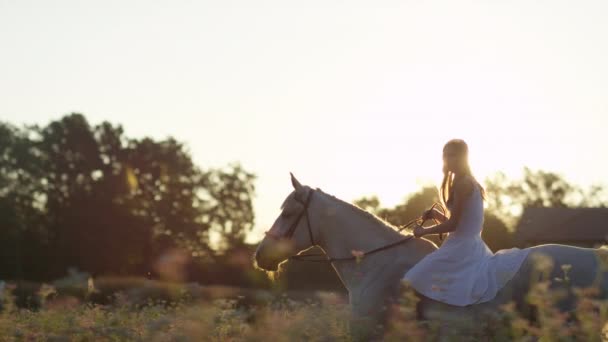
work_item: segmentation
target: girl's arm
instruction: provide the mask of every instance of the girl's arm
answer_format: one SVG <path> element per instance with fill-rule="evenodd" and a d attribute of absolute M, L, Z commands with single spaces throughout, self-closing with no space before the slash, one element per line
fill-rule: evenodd
<path fill-rule="evenodd" d="M 454 184 L 454 209 L 451 213 L 450 217 L 442 223 L 426 228 L 418 227 L 414 230 L 414 234 L 419 237 L 424 235 L 446 233 L 451 232 L 455 230 L 462 214 L 464 204 L 466 203 L 466 199 L 472 194 L 474 184 L 469 177 L 462 179 Z"/>
<path fill-rule="evenodd" d="M 442 213 L 442 212 L 437 209 L 433 208 L 431 216 L 431 218 L 436 220 L 442 223 L 448 220 L 448 217 Z"/>

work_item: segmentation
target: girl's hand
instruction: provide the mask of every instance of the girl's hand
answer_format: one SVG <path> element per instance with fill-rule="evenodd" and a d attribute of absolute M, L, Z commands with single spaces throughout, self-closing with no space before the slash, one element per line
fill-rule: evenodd
<path fill-rule="evenodd" d="M 448 217 L 443 213 L 436 209 L 428 209 L 430 210 L 426 210 L 423 214 L 422 217 L 425 221 L 428 220 L 434 220 L 439 222 L 437 223 L 442 223 L 448 220 Z"/>
<path fill-rule="evenodd" d="M 429 209 L 425 211 L 424 212 L 422 215 L 422 219 L 426 220 L 435 219 L 436 219 L 436 213 L 434 209 Z"/>
<path fill-rule="evenodd" d="M 413 233 L 416 238 L 418 238 L 424 235 L 425 235 L 425 228 L 419 225 L 418 225 L 413 229 Z"/>

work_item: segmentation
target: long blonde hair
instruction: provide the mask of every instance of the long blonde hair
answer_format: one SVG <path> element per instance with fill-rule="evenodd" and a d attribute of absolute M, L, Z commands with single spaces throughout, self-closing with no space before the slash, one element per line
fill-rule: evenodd
<path fill-rule="evenodd" d="M 464 159 L 464 173 L 472 177 L 474 181 L 479 188 L 483 199 L 485 200 L 485 190 L 474 177 L 471 171 L 468 159 L 468 146 L 463 139 L 451 139 L 444 145 L 443 150 L 444 151 L 449 147 L 453 146 L 460 157 Z M 448 170 L 444 163 L 443 172 L 444 176 L 442 182 L 440 190 L 440 198 L 443 206 L 446 211 L 449 211 L 448 204 L 453 198 L 453 191 L 454 173 Z"/>

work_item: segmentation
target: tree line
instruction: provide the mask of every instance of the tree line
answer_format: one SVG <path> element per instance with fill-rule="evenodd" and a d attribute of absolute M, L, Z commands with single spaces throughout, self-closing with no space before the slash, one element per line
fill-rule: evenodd
<path fill-rule="evenodd" d="M 21 279 L 35 281 L 47 281 L 65 276 L 70 267 L 85 271 L 95 276 L 109 275 L 145 277 L 249 287 L 270 287 L 264 274 L 253 268 L 251 257 L 255 247 L 244 242 L 255 221 L 252 204 L 256 177 L 237 163 L 221 168 L 201 168 L 194 163 L 186 146 L 173 138 L 158 140 L 147 137 L 137 139 L 127 137 L 122 127 L 106 122 L 92 126 L 82 114 L 72 113 L 43 126 L 33 125 L 20 127 L 0 122 L 0 279 Z M 486 180 L 487 201 L 482 237 L 493 251 L 515 246 L 513 239 L 514 225 L 524 208 L 538 206 L 605 206 L 606 190 L 599 185 L 584 189 L 568 182 L 557 173 L 526 169 L 521 179 L 509 179 L 501 172 Z M 383 207 L 376 196 L 361 197 L 352 202 L 395 225 L 402 225 L 419 215 L 439 199 L 436 187 L 428 186 L 407 196 L 395 207 Z M 290 262 L 275 285 L 292 289 L 343 289 L 330 265 Z"/>
<path fill-rule="evenodd" d="M 135 139 L 126 137 L 122 127 L 105 122 L 92 126 L 82 114 L 72 113 L 43 126 L 32 125 L 19 128 L 7 123 L 0 123 L 0 279 L 46 280 L 64 276 L 69 266 L 95 274 L 128 275 L 146 275 L 156 268 L 155 263 L 166 251 L 178 248 L 199 260 L 212 258 L 221 250 L 241 243 L 254 224 L 252 204 L 255 176 L 237 164 L 222 168 L 202 169 L 194 164 L 187 148 L 173 138 L 158 140 L 147 138 Z M 214 247 L 210 243 L 212 233 L 220 237 Z"/>

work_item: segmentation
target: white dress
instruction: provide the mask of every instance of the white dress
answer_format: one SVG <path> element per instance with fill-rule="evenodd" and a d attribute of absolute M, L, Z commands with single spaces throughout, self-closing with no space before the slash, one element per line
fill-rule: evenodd
<path fill-rule="evenodd" d="M 483 202 L 479 187 L 475 186 L 471 195 L 467 200 L 457 227 L 444 241 L 440 248 L 427 255 L 404 275 L 403 279 L 411 285 L 416 291 L 429 298 L 452 305 L 461 306 L 486 302 L 492 300 L 500 289 L 516 274 L 522 263 L 529 253 L 529 249 L 523 249 L 513 248 L 499 251 L 495 254 L 489 249 L 481 237 L 483 222 Z"/>

